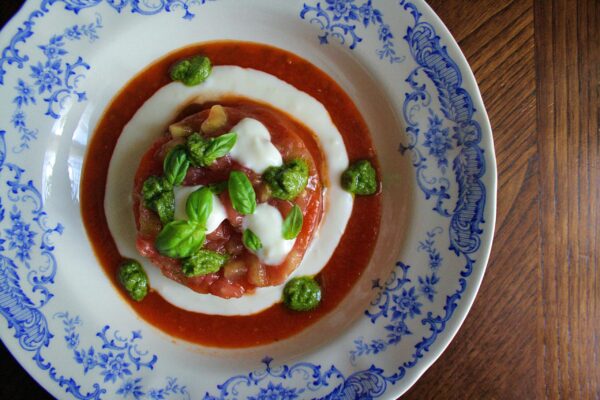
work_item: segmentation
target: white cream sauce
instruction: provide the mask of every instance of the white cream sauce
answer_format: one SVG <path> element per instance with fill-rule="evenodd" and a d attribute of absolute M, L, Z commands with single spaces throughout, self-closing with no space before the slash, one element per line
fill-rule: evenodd
<path fill-rule="evenodd" d="M 250 118 L 244 118 L 230 130 L 237 134 L 237 139 L 235 144 L 230 153 L 231 157 L 245 167 L 250 169 L 261 175 L 268 167 L 273 166 L 277 167 L 282 165 L 282 157 L 276 147 L 272 144 L 270 134 L 268 130 L 260 121 Z"/>
<path fill-rule="evenodd" d="M 341 175 L 348 165 L 348 156 L 341 136 L 324 106 L 314 98 L 272 75 L 259 71 L 232 66 L 217 66 L 203 84 L 193 87 L 187 87 L 179 83 L 172 83 L 162 88 L 144 103 L 124 129 L 116 145 L 109 168 L 105 199 L 105 207 L 108 224 L 119 251 L 123 256 L 135 259 L 141 262 L 149 276 L 151 287 L 174 306 L 194 312 L 223 315 L 250 315 L 261 311 L 280 301 L 284 285 L 257 289 L 255 293 L 238 299 L 225 299 L 210 295 L 197 293 L 163 276 L 158 267 L 139 255 L 135 247 L 136 231 L 131 199 L 134 176 L 140 159 L 155 140 L 162 135 L 168 125 L 182 107 L 195 99 L 199 102 L 216 101 L 226 96 L 236 95 L 267 103 L 289 114 L 303 123 L 316 134 L 324 154 L 328 173 L 324 180 L 328 185 L 325 191 L 325 213 L 318 229 L 300 265 L 292 276 L 316 274 L 325 266 L 338 244 L 351 214 L 353 202 L 352 196 L 343 190 L 339 184 Z"/>
<path fill-rule="evenodd" d="M 277 208 L 265 203 L 257 205 L 255 213 L 245 216 L 242 225 L 244 229 L 249 229 L 258 236 L 262 244 L 262 248 L 255 252 L 261 262 L 267 265 L 278 265 L 282 263 L 295 244 L 295 239 L 287 240 L 283 238 L 283 219 L 280 212 Z"/>

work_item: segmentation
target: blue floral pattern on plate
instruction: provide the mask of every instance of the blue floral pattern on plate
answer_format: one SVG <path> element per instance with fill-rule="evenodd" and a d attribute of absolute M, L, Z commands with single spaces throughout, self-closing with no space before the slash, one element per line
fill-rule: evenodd
<path fill-rule="evenodd" d="M 392 385 L 403 377 L 404 373 L 397 373 L 387 376 L 382 369 L 372 366 L 366 370 L 356 372 L 347 377 L 333 365 L 326 371 L 321 365 L 317 365 L 307 362 L 300 362 L 291 366 L 285 365 L 275 368 L 271 366 L 273 360 L 267 356 L 263 360 L 266 369 L 232 377 L 217 387 L 218 394 L 206 394 L 203 400 L 229 400 L 238 399 L 242 387 L 254 393 L 246 397 L 250 400 L 269 400 L 273 399 L 284 400 L 312 398 L 329 399 L 374 399 L 384 394 L 388 385 Z M 328 392 L 321 398 L 323 388 Z"/>
<path fill-rule="evenodd" d="M 432 25 L 423 18 L 414 2 L 399 0 L 399 9 L 412 15 L 413 22 L 403 37 L 417 66 L 405 79 L 411 90 L 406 93 L 403 107 L 407 141 L 399 146 L 400 153 L 411 156 L 417 184 L 426 200 L 434 199 L 433 211 L 448 220 L 448 228 L 432 227 L 416 250 L 427 255 L 429 270 L 426 274 L 411 275 L 411 266 L 400 260 L 386 282 L 373 281 L 373 289 L 378 295 L 364 315 L 374 325 L 381 325 L 387 333 L 386 337 L 355 338 L 347 359 L 353 364 L 365 357 L 376 363 L 379 356 L 409 336 L 417 322 L 429 328 L 430 334 L 418 342 L 410 359 L 391 372 L 374 365 L 347 375 L 334 365 L 327 366 L 304 362 L 274 366 L 272 358 L 266 357 L 260 370 L 231 377 L 204 395 L 205 400 L 238 398 L 243 387 L 247 399 L 362 399 L 382 397 L 388 388 L 404 378 L 408 369 L 413 368 L 436 341 L 452 317 L 468 284 L 483 231 L 486 189 L 482 181 L 485 169 L 480 126 L 473 118 L 475 111 L 470 95 L 462 86 L 461 70 L 449 55 Z M 31 354 L 36 366 L 68 394 L 78 399 L 122 398 L 147 399 L 190 398 L 189 390 L 174 377 L 167 377 L 163 387 L 147 387 L 142 372 L 152 371 L 159 362 L 158 356 L 137 348 L 143 343 L 140 330 L 123 336 L 106 325 L 96 335 L 98 343 L 85 342 L 78 330 L 84 321 L 66 311 L 54 315 L 62 321 L 65 345 L 84 376 L 93 375 L 96 381 L 87 391 L 71 377 L 61 375 L 54 364 L 42 355 L 56 334 L 51 333 L 44 307 L 53 296 L 51 289 L 58 268 L 52 238 L 63 233 L 63 224 L 49 225 L 41 193 L 32 182 L 25 179 L 26 170 L 8 159 L 28 149 L 41 133 L 28 125 L 28 109 L 46 102 L 46 118 L 59 119 L 67 101 L 86 102 L 87 94 L 78 87 L 91 67 L 83 58 L 71 52 L 69 43 L 86 39 L 91 42 L 101 39 L 102 19 L 99 13 L 93 23 L 73 25 L 53 35 L 36 49 L 37 53 L 23 54 L 19 47 L 33 37 L 35 24 L 59 4 L 75 14 L 107 3 L 116 13 L 127 12 L 147 16 L 179 11 L 186 20 L 194 19 L 193 7 L 205 4 L 208 0 L 42 0 L 37 8 L 26 17 L 0 55 L 0 87 L 4 87 L 6 74 L 14 67 L 27 70 L 27 74 L 19 76 L 13 88 L 11 126 L 0 131 L 0 179 L 6 186 L 0 197 L 0 222 L 6 227 L 0 231 L 0 313 L 7 321 L 22 349 Z M 402 63 L 406 58 L 397 53 L 396 36 L 384 19 L 384 13 L 369 0 L 322 0 L 303 5 L 298 17 L 318 27 L 321 33 L 316 39 L 325 46 L 332 37 L 351 50 L 357 48 L 369 30 L 375 30 L 379 46 L 376 52 L 379 59 L 390 64 Z M 446 297 L 442 313 L 438 315 L 424 308 L 438 296 L 440 280 L 439 270 L 445 264 L 436 240 L 445 235 L 449 241 L 451 250 L 465 261 L 456 291 Z M 19 136 L 18 144 L 7 151 L 6 134 Z M 448 158 L 451 150 L 459 151 L 454 159 Z M 31 260 L 46 260 L 42 265 L 35 265 Z M 427 118 L 415 117 L 424 110 Z M 456 185 L 454 196 L 450 185 Z"/>
<path fill-rule="evenodd" d="M 95 23 L 80 25 L 74 25 L 66 29 L 61 33 L 52 36 L 47 44 L 37 46 L 39 50 L 45 56 L 44 60 L 30 64 L 30 80 L 27 82 L 20 78 L 16 87 L 13 102 L 16 106 L 11 122 L 16 130 L 20 135 L 20 144 L 12 150 L 17 153 L 29 148 L 29 143 L 38 138 L 38 131 L 28 127 L 26 109 L 30 106 L 36 105 L 39 99 L 48 104 L 46 114 L 54 119 L 58 119 L 64 107 L 64 103 L 72 97 L 81 102 L 86 100 L 86 93 L 78 90 L 78 81 L 86 76 L 84 72 L 91 68 L 80 56 L 70 62 L 65 60 L 69 53 L 66 48 L 69 41 L 76 41 L 86 38 L 91 42 L 99 38 L 98 31 L 102 26 L 102 19 L 98 14 Z M 0 83 L 5 72 L 1 67 L 4 62 L 13 63 L 15 58 L 7 58 L 3 57 L 0 61 Z M 12 47 L 13 54 L 18 54 L 17 50 Z M 3 53 L 10 54 L 7 47 Z"/>
<path fill-rule="evenodd" d="M 361 23 L 365 29 L 371 26 L 377 26 L 378 39 L 382 46 L 376 52 L 380 59 L 385 59 L 392 63 L 398 63 L 403 61 L 405 57 L 397 55 L 393 41 L 394 37 L 389 25 L 384 23 L 383 14 L 380 10 L 373 7 L 372 0 L 368 0 L 360 5 L 354 0 L 325 0 L 326 5 L 324 8 L 319 1 L 313 6 L 304 4 L 300 17 L 318 25 L 323 32 L 319 37 L 320 44 L 329 44 L 329 37 L 337 39 L 342 44 L 348 44 L 349 48 L 353 50 L 362 39 L 357 32 L 357 23 Z"/>
<path fill-rule="evenodd" d="M 77 329 L 83 323 L 79 316 L 71 317 L 68 312 L 62 312 L 54 315 L 54 317 L 62 320 L 65 334 L 64 339 L 68 349 L 72 351 L 74 361 L 82 366 L 84 375 L 89 373 L 96 374 L 109 389 L 103 389 L 109 393 L 113 392 L 111 397 L 118 397 L 138 399 L 191 399 L 186 387 L 179 384 L 176 378 L 166 377 L 167 382 L 163 387 L 155 388 L 145 388 L 143 376 L 138 376 L 137 372 L 145 369 L 153 370 L 158 360 L 157 355 L 139 349 L 138 342 L 142 340 L 142 331 L 134 331 L 124 337 L 117 331 L 111 332 L 109 325 L 104 326 L 96 335 L 102 345 L 98 347 L 91 345 L 87 347 L 80 344 L 80 336 Z"/>

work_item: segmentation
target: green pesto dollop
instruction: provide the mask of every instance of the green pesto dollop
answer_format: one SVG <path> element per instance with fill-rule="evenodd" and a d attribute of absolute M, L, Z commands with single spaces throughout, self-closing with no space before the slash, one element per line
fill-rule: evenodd
<path fill-rule="evenodd" d="M 377 181 L 376 172 L 373 166 L 368 160 L 361 160 L 354 163 L 347 168 L 342 175 L 342 187 L 347 191 L 359 195 L 373 195 L 377 190 Z"/>
<path fill-rule="evenodd" d="M 196 56 L 179 61 L 171 68 L 170 75 L 171 79 L 175 81 L 180 81 L 187 86 L 194 86 L 206 81 L 212 70 L 212 66 L 209 58 L 202 56 Z"/>
<path fill-rule="evenodd" d="M 292 310 L 297 311 L 308 311 L 314 309 L 319 305 L 321 298 L 321 288 L 314 278 L 307 276 L 292 278 L 284 287 L 283 296 L 283 300 L 285 305 Z"/>
<path fill-rule="evenodd" d="M 182 266 L 182 270 L 185 275 L 189 277 L 194 277 L 216 272 L 226 263 L 229 258 L 228 255 L 223 254 L 213 251 L 203 249 L 198 251 L 191 256 L 183 260 Z"/>
<path fill-rule="evenodd" d="M 164 191 L 170 190 L 173 187 L 166 180 L 161 177 L 153 176 L 149 176 L 144 183 L 142 189 L 142 194 L 144 201 L 148 201 L 157 196 Z"/>
<path fill-rule="evenodd" d="M 139 302 L 144 299 L 148 292 L 148 279 L 146 274 L 141 265 L 136 260 L 126 260 L 121 263 L 118 273 L 118 280 L 132 299 Z"/>
<path fill-rule="evenodd" d="M 189 158 L 193 166 L 204 166 L 205 162 L 204 155 L 209 145 L 209 141 L 197 133 L 192 133 L 194 134 L 188 136 L 186 140 L 186 146 Z"/>
<path fill-rule="evenodd" d="M 263 177 L 269 188 L 273 197 L 285 200 L 294 200 L 304 189 L 308 182 L 308 167 L 306 161 L 302 159 L 295 159 L 290 162 L 280 167 L 270 167 L 264 172 Z"/>
<path fill-rule="evenodd" d="M 163 225 L 165 225 L 174 219 L 175 203 L 174 194 L 172 186 L 165 178 L 161 177 L 152 176 L 147 178 L 142 187 L 142 195 L 145 206 L 157 213 Z"/>

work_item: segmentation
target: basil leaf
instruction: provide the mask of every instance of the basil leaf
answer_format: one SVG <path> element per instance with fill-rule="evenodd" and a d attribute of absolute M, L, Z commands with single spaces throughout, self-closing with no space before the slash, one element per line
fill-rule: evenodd
<path fill-rule="evenodd" d="M 233 171 L 230 175 L 228 183 L 228 189 L 233 208 L 240 213 L 245 215 L 254 213 L 256 206 L 256 195 L 251 183 L 248 178 L 243 172 L 237 171 Z"/>
<path fill-rule="evenodd" d="M 303 215 L 301 209 L 295 204 L 292 209 L 283 222 L 282 233 L 284 239 L 289 240 L 296 238 L 300 232 L 302 228 L 303 222 Z"/>
<path fill-rule="evenodd" d="M 196 223 L 204 228 L 206 228 L 207 221 L 213 209 L 213 195 L 211 191 L 208 187 L 203 187 L 190 194 L 186 202 L 186 214 L 191 221 Z"/>
<path fill-rule="evenodd" d="M 182 272 L 188 277 L 200 276 L 216 272 L 228 261 L 229 257 L 228 255 L 204 249 L 202 249 L 185 259 L 182 264 Z"/>
<path fill-rule="evenodd" d="M 186 146 L 192 165 L 196 166 L 205 167 L 211 165 L 219 158 L 228 154 L 235 144 L 237 139 L 237 134 L 232 132 L 213 138 L 206 138 L 196 133 L 189 136 L 186 141 Z"/>
<path fill-rule="evenodd" d="M 253 251 L 257 251 L 263 247 L 262 243 L 260 239 L 252 230 L 248 229 L 246 229 L 245 231 L 244 229 L 242 240 L 243 238 L 243 243 L 248 249 Z"/>
<path fill-rule="evenodd" d="M 173 186 L 180 185 L 184 180 L 188 170 L 190 163 L 186 152 L 184 146 L 180 145 L 172 149 L 167 155 L 164 160 L 163 167 L 166 180 Z"/>
<path fill-rule="evenodd" d="M 177 220 L 166 224 L 156 238 L 155 245 L 160 254 L 173 258 L 182 258 L 187 257 L 194 253 L 203 245 L 205 238 L 205 232 L 203 228 L 196 223 L 189 221 L 183 221 Z"/>
<path fill-rule="evenodd" d="M 228 154 L 235 144 L 237 140 L 237 134 L 232 132 L 211 139 L 205 151 L 203 160 L 205 165 L 210 165 L 219 158 L 224 156 Z"/>

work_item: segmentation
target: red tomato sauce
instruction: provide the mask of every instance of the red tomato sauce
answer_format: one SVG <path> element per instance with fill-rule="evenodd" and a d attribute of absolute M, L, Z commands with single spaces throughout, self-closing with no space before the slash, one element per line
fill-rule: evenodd
<path fill-rule="evenodd" d="M 353 103 L 337 83 L 319 69 L 296 55 L 280 49 L 255 43 L 224 41 L 190 46 L 172 53 L 157 61 L 138 74 L 116 96 L 105 112 L 90 142 L 83 169 L 80 197 L 83 222 L 98 260 L 113 284 L 118 288 L 117 273 L 118 267 L 123 258 L 118 251 L 107 224 L 104 207 L 105 189 L 109 164 L 117 141 L 124 127 L 146 100 L 162 87 L 171 82 L 168 71 L 171 65 L 180 59 L 199 54 L 207 55 L 214 65 L 235 65 L 256 69 L 272 74 L 314 97 L 325 106 L 343 138 L 350 160 L 369 159 L 377 166 L 376 156 L 366 124 Z M 207 346 L 237 348 L 267 344 L 287 338 L 303 330 L 328 313 L 332 312 L 357 281 L 370 260 L 378 235 L 381 213 L 381 194 L 356 198 L 351 217 L 338 246 L 326 266 L 316 277 L 322 288 L 322 302 L 315 310 L 301 313 L 288 310 L 280 303 L 254 315 L 244 316 L 220 316 L 189 312 L 171 305 L 153 290 L 139 303 L 132 300 L 119 288 L 118 290 L 140 317 L 172 336 Z M 314 139 L 306 135 L 307 129 L 296 121 L 298 133 L 314 159 L 321 176 L 325 176 L 322 156 Z M 239 106 L 245 101 L 230 99 L 220 103 Z M 193 112 L 188 107 L 178 119 Z M 131 167 L 138 168 L 138 161 Z"/>

